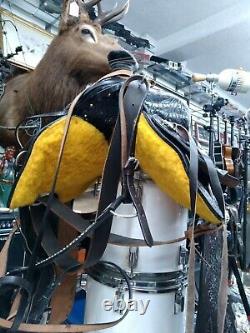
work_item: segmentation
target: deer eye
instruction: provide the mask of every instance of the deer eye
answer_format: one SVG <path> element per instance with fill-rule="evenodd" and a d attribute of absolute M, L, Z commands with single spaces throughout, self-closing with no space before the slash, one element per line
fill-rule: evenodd
<path fill-rule="evenodd" d="M 81 34 L 84 38 L 85 36 L 85 39 L 92 43 L 96 43 L 96 37 L 94 32 L 90 29 L 86 27 L 82 27 L 80 31 L 81 31 Z"/>
<path fill-rule="evenodd" d="M 81 31 L 82 35 L 92 35 L 92 34 L 90 30 L 86 28 L 82 28 Z"/>

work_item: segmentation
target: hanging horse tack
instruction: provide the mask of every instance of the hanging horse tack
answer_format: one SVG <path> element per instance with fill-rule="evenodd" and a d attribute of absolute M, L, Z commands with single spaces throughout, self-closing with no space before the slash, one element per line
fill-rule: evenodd
<path fill-rule="evenodd" d="M 180 136 L 177 129 L 179 125 L 169 126 L 169 121 L 177 122 L 172 105 L 178 105 L 178 112 L 183 112 L 182 123 L 183 129 L 187 128 L 188 110 L 181 102 L 166 93 L 160 96 L 164 109 L 155 110 L 155 102 L 150 105 L 150 98 L 154 99 L 158 91 L 148 90 L 148 85 L 144 78 L 125 73 L 129 77 L 126 81 L 119 71 L 101 80 L 81 93 L 73 102 L 66 116 L 62 115 L 42 129 L 34 139 L 28 151 L 27 156 L 17 178 L 10 200 L 10 208 L 21 207 L 20 212 L 39 230 L 39 218 L 45 210 L 42 223 L 44 236 L 41 240 L 48 257 L 36 259 L 33 263 L 33 270 L 42 269 L 56 262 L 67 274 L 82 267 L 88 269 L 93 279 L 100 279 L 104 269 L 111 275 L 110 265 L 106 264 L 96 271 L 91 270 L 103 254 L 110 237 L 110 252 L 119 244 L 122 251 L 126 251 L 127 246 L 138 249 L 136 253 L 131 253 L 130 258 L 133 262 L 128 263 L 134 279 L 133 286 L 139 290 L 144 290 L 146 284 L 150 291 L 153 291 L 151 283 L 153 276 L 157 277 L 157 286 L 164 284 L 164 292 L 175 292 L 175 312 L 182 311 L 183 291 L 186 287 L 186 273 L 177 258 L 174 265 L 176 273 L 153 272 L 148 275 L 137 271 L 142 265 L 140 253 L 156 253 L 163 247 L 171 246 L 176 249 L 179 256 L 179 245 L 186 240 L 185 234 L 187 217 L 187 208 L 191 208 L 195 212 L 194 197 L 189 195 L 189 189 L 194 196 L 192 181 L 192 156 L 193 143 L 189 137 Z M 172 212 L 174 220 L 182 232 L 166 241 L 161 239 L 154 241 L 151 232 L 152 220 L 150 228 L 147 216 L 152 210 L 145 201 L 146 214 L 141 201 L 145 199 L 151 186 L 160 198 L 174 208 Z M 224 218 L 224 211 L 220 204 L 220 192 L 215 192 L 219 185 L 211 183 L 218 181 L 217 171 L 205 173 L 204 181 L 198 178 L 197 205 L 198 214 L 217 224 Z M 91 224 L 63 204 L 77 196 L 101 175 L 105 162 L 99 205 L 95 221 Z M 22 331 L 49 332 L 68 332 L 86 331 L 110 327 L 119 322 L 127 315 L 126 310 L 121 318 L 113 323 L 82 327 L 46 326 L 15 323 Z M 46 217 L 53 219 L 62 218 L 77 230 L 80 234 L 61 249 Z M 139 238 L 124 237 L 118 233 L 110 235 L 112 220 L 120 220 L 140 221 L 139 229 L 145 240 Z M 90 235 L 91 241 L 87 256 L 83 264 L 70 257 L 68 253 Z M 143 181 L 143 192 L 138 196 L 134 182 L 134 173 L 138 168 L 138 163 L 149 179 Z M 198 152 L 196 158 L 204 170 L 212 169 L 207 160 Z M 123 136 L 121 136 L 121 129 L 124 125 L 117 110 L 123 101 L 124 120 L 127 126 Z M 160 236 L 167 234 L 163 215 L 168 213 L 168 208 L 162 206 L 163 214 L 160 222 L 165 231 Z M 8 327 L 11 322 L 0 319 L 0 326 Z M 116 193 L 121 175 L 122 191 Z M 212 187 L 213 195 L 209 195 L 208 186 Z M 72 167 L 76 160 L 78 168 Z M 194 239 L 194 230 L 189 238 Z M 30 266 L 22 270 L 29 272 Z M 62 282 L 57 279 L 55 286 Z M 127 211 L 129 204 L 133 210 Z M 121 86 L 126 95 L 120 92 Z M 121 156 L 125 158 L 121 165 Z M 150 246 L 156 247 L 152 252 Z M 41 197 L 45 192 L 49 195 Z"/>

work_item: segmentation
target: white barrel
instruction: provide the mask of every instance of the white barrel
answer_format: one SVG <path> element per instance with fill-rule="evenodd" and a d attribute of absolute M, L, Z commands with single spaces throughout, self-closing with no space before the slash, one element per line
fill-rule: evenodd
<path fill-rule="evenodd" d="M 183 333 L 185 329 L 185 312 L 178 310 L 178 305 L 175 305 L 175 293 L 153 293 L 133 292 L 133 301 L 137 302 L 131 309 L 125 318 L 118 324 L 111 328 L 99 331 L 105 333 L 173 333 Z M 112 321 L 119 319 L 122 316 L 116 310 L 116 290 L 113 288 L 100 283 L 89 277 L 87 284 L 87 295 L 85 313 L 85 323 L 98 323 Z M 127 307 L 127 294 L 124 301 Z M 119 305 L 123 310 L 123 303 Z M 185 297 L 185 290 L 183 294 Z"/>
<path fill-rule="evenodd" d="M 157 187 L 151 180 L 144 180 L 142 190 L 142 202 L 147 218 L 148 222 L 154 241 L 159 241 L 172 240 L 183 237 L 187 227 L 187 223 L 188 213 L 186 209 L 177 204 Z M 178 258 L 179 254 L 180 246 L 185 246 L 185 241 L 167 245 L 155 246 L 151 248 L 147 247 L 140 247 L 138 250 L 138 261 L 134 271 L 137 272 L 171 272 L 181 269 Z M 127 237 L 143 239 L 141 229 L 137 217 L 131 218 L 126 218 L 115 216 L 113 217 L 112 233 Z M 116 263 L 124 269 L 130 272 L 129 257 L 130 248 L 110 244 L 109 243 L 102 259 Z M 123 204 L 115 211 L 119 215 L 135 215 L 135 209 L 132 204 Z"/>
<path fill-rule="evenodd" d="M 88 278 L 86 291 L 87 293 L 85 311 L 85 323 L 98 323 L 116 320 L 123 314 L 118 312 L 131 304 L 131 309 L 124 320 L 114 327 L 102 331 L 112 333 L 139 332 L 144 331 L 148 333 L 164 333 L 168 332 L 183 333 L 185 325 L 184 304 L 186 289 L 186 276 L 184 271 L 185 261 L 185 240 L 171 244 L 158 246 L 134 248 L 109 244 L 103 256 L 103 260 L 114 262 L 124 270 L 132 277 L 133 297 L 132 302 L 128 303 L 128 293 L 126 288 L 118 283 L 120 277 L 118 273 L 102 266 L 92 270 Z M 141 198 L 148 222 L 154 241 L 163 241 L 181 238 L 187 228 L 188 210 L 178 205 L 158 188 L 150 179 L 143 180 Z M 116 210 L 113 220 L 112 233 L 127 237 L 143 239 L 141 231 L 134 207 L 130 204 L 123 204 Z"/>

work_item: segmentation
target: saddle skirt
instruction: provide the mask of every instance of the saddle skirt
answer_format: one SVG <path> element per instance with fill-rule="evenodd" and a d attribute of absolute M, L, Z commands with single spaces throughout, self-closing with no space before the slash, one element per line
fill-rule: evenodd
<path fill-rule="evenodd" d="M 125 78 L 114 77 L 100 81 L 97 85 L 88 88 L 78 101 L 74 109 L 64 149 L 55 191 L 61 202 L 67 202 L 77 197 L 91 185 L 102 173 L 108 151 L 110 139 L 118 116 L 118 95 Z M 153 127 L 150 120 L 157 118 L 166 123 L 172 122 L 180 125 L 188 130 L 190 113 L 189 109 L 179 98 L 155 88 L 150 88 L 148 95 L 144 103 L 143 109 L 138 122 L 136 137 L 136 157 L 140 164 L 141 169 L 168 195 L 176 202 L 185 207 L 190 208 L 188 165 L 188 155 L 185 151 L 183 154 L 162 135 L 160 128 Z M 48 194 L 51 188 L 66 120 L 66 116 L 62 116 L 44 127 L 35 137 L 29 147 L 25 161 L 15 182 L 9 202 L 9 208 L 15 208 L 31 205 L 41 196 Z M 219 207 L 215 197 L 209 192 L 209 182 L 205 174 L 204 177 L 200 177 L 199 188 L 197 199 L 197 214 L 209 222 L 218 223 L 224 218 L 224 212 Z"/>

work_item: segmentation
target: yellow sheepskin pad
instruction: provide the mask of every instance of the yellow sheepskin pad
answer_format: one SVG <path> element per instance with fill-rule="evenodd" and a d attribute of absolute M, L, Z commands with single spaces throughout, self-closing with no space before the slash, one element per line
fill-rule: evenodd
<path fill-rule="evenodd" d="M 55 192 L 58 194 L 59 198 L 62 202 L 66 202 L 80 195 L 97 177 L 101 176 L 108 149 L 108 143 L 103 134 L 92 125 L 76 116 L 72 116 L 71 122 L 65 146 Z M 10 203 L 10 209 L 32 204 L 39 196 L 50 192 L 52 185 L 61 142 L 65 125 L 65 116 L 55 122 L 41 133 L 35 142 L 30 156 L 24 169 L 18 181 Z"/>
<path fill-rule="evenodd" d="M 161 139 L 154 131 L 147 122 L 142 114 L 138 124 L 136 146 L 136 155 L 144 172 L 148 174 L 159 187 L 163 191 L 168 195 L 176 202 L 185 207 L 190 208 L 189 179 L 187 175 L 178 153 Z M 214 214 L 210 210 L 199 194 L 197 200 L 197 212 L 201 218 L 213 223 L 218 223 L 220 222 Z"/>
<path fill-rule="evenodd" d="M 76 116 L 72 118 L 64 151 L 55 191 L 62 202 L 66 202 L 75 198 L 83 192 L 97 177 L 101 176 L 106 157 L 108 150 L 108 143 L 105 139 L 104 135 L 92 125 Z M 190 208 L 189 179 L 179 156 L 174 149 L 163 141 L 154 131 L 147 122 L 143 115 L 141 115 L 138 125 L 136 144 L 136 155 L 144 172 L 147 173 L 158 186 L 177 203 L 185 207 Z M 40 134 L 35 143 L 26 165 L 18 181 L 11 200 L 10 208 L 17 208 L 34 203 L 37 198 L 42 195 L 50 192 L 53 180 L 61 142 L 65 125 L 65 117 L 58 120 L 51 125 Z M 197 200 L 197 213 L 207 221 L 214 223 L 220 222 L 217 218 L 210 210 L 199 194 Z"/>

